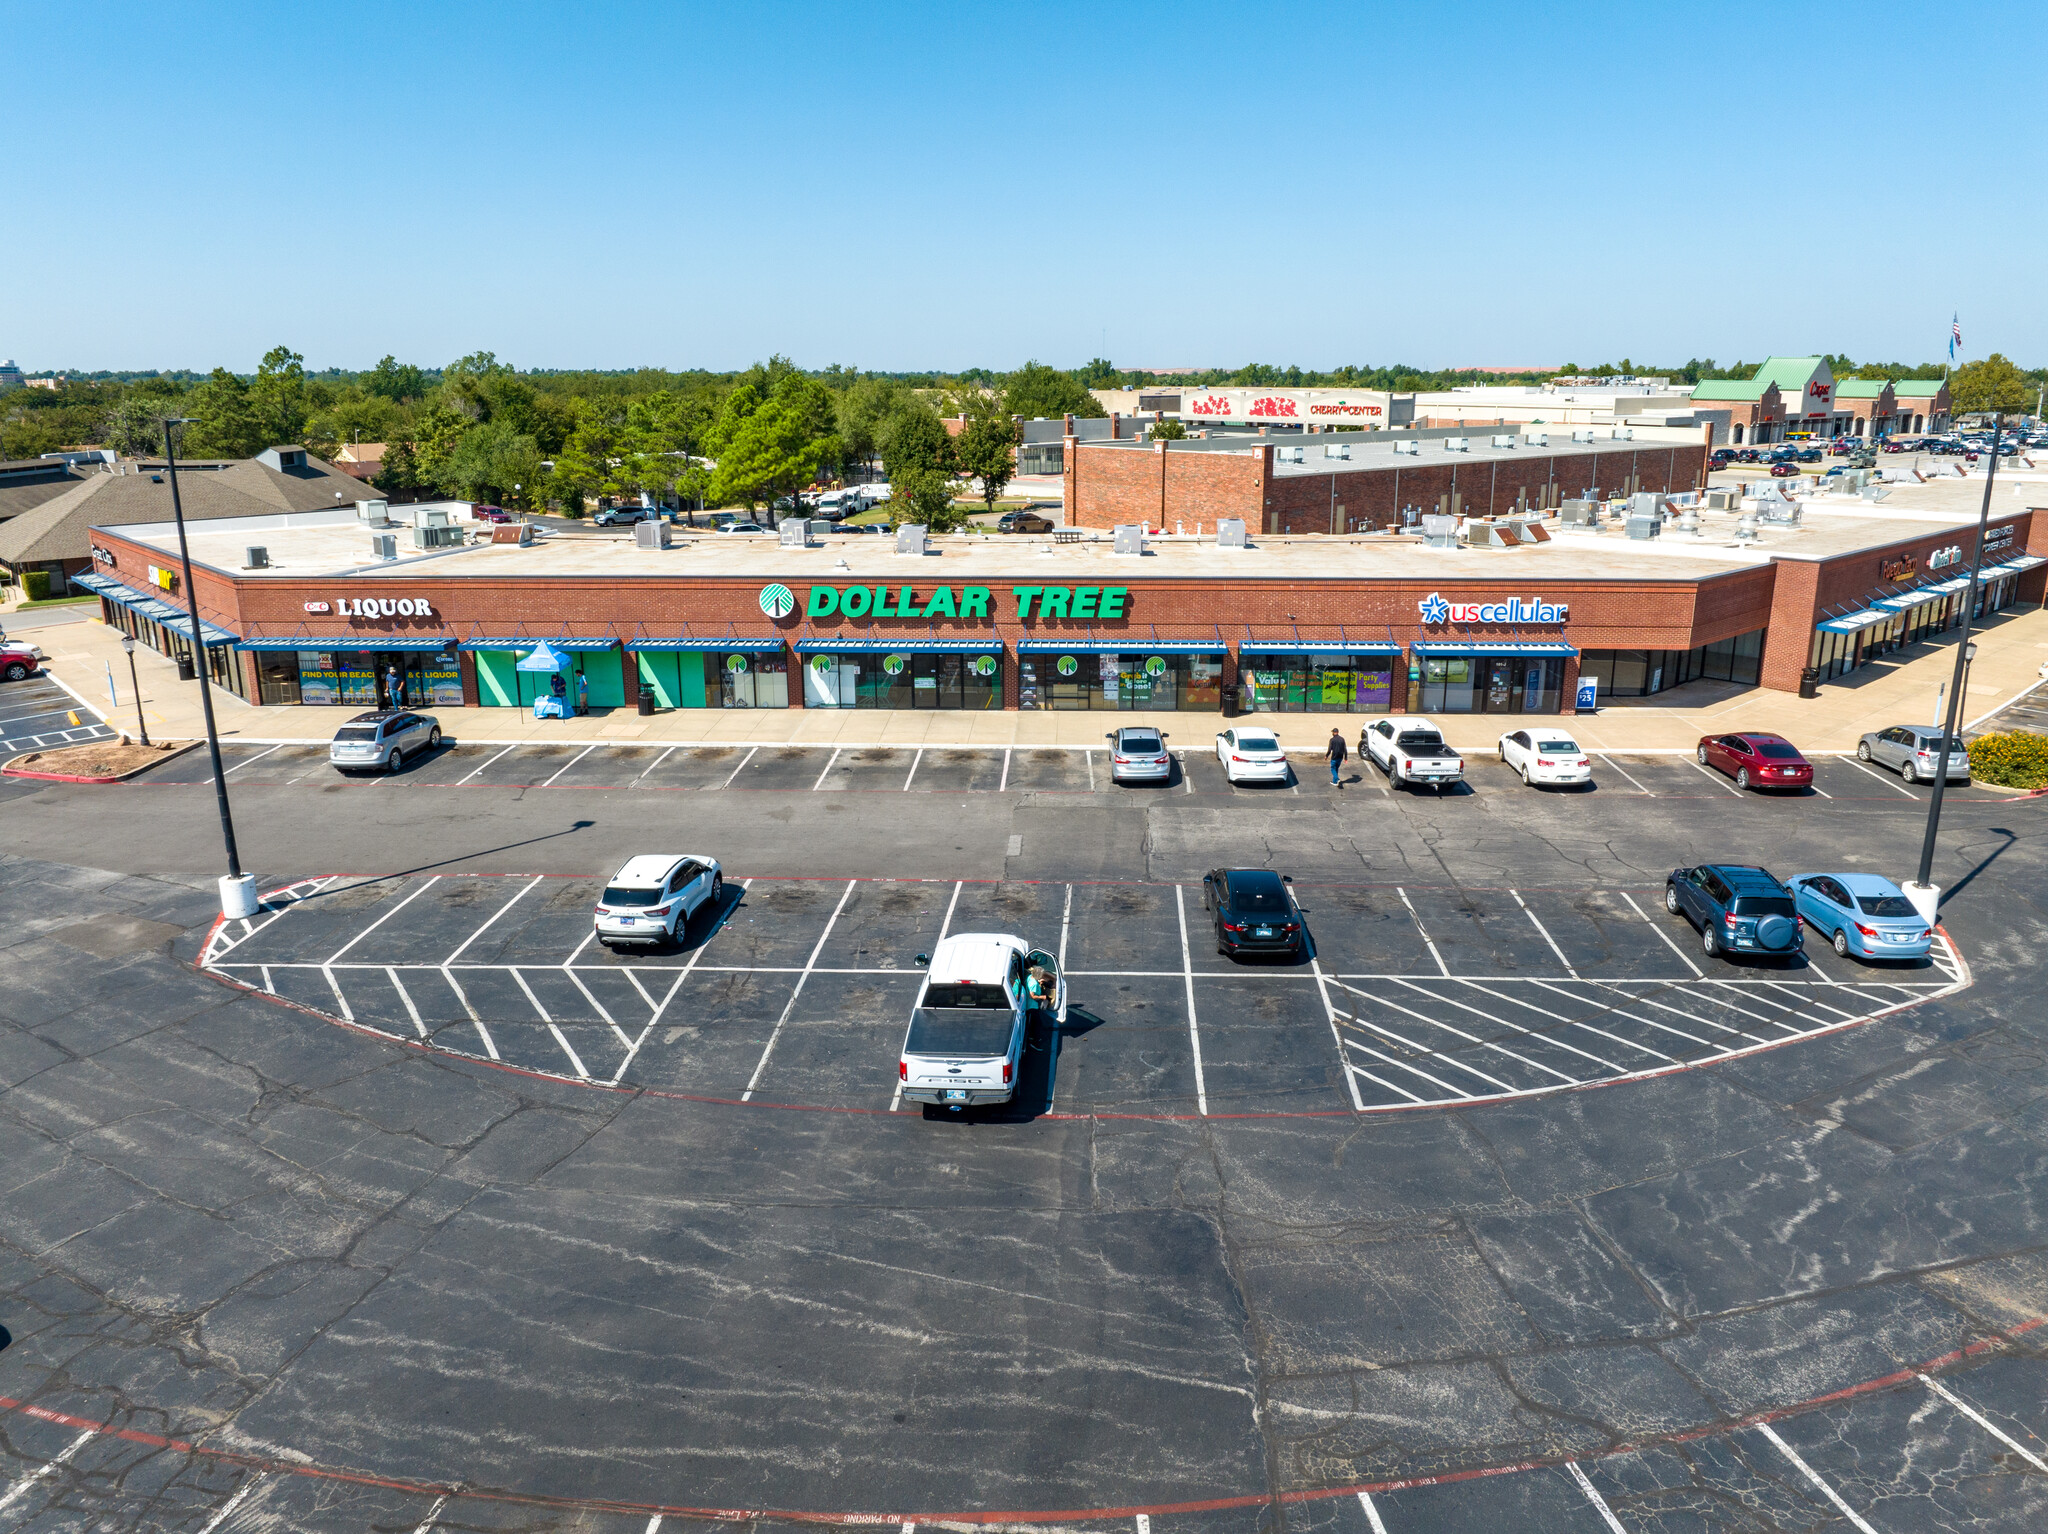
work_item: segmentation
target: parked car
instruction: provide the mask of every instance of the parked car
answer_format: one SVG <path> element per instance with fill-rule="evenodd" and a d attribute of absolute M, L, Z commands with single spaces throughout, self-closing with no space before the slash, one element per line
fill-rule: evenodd
<path fill-rule="evenodd" d="M 1744 463 L 1760 463 L 1762 455 L 1757 448 L 1750 447 L 1739 449 L 1736 454 L 1736 461 Z"/>
<path fill-rule="evenodd" d="M 714 531 L 721 534 L 740 533 L 764 533 L 770 530 L 753 522 L 735 520 L 719 524 Z"/>
<path fill-rule="evenodd" d="M 1144 781 L 1165 782 L 1172 776 L 1172 763 L 1163 732 L 1149 727 L 1123 727 L 1109 733 L 1112 783 Z"/>
<path fill-rule="evenodd" d="M 1388 716 L 1367 722 L 1363 732 L 1368 757 L 1386 772 L 1392 785 L 1398 787 L 1412 783 L 1426 783 L 1439 792 L 1444 784 L 1463 781 L 1463 759 L 1445 743 L 1441 732 L 1429 719 L 1418 716 Z"/>
<path fill-rule="evenodd" d="M 1790 881 L 1799 916 L 1829 941 L 1839 956 L 1878 960 L 1926 958 L 1932 946 L 1932 930 L 1895 883 L 1881 876 L 1864 873 L 1813 873 L 1794 876 Z"/>
<path fill-rule="evenodd" d="M 904 1100 L 955 1110 L 973 1105 L 1009 1102 L 1015 1093 L 1032 1011 L 1046 1012 L 1055 1027 L 1066 1021 L 1066 980 L 1051 954 L 1032 948 L 1024 938 L 1007 934 L 969 933 L 944 938 L 933 954 L 916 956 L 928 969 L 899 1056 L 898 1086 Z M 1050 979 L 1049 993 L 1040 998 L 1031 994 L 1032 971 L 1041 970 Z"/>
<path fill-rule="evenodd" d="M 380 710 L 361 713 L 344 722 L 337 730 L 330 744 L 330 764 L 343 773 L 374 769 L 395 773 L 407 757 L 437 748 L 441 741 L 441 730 L 435 717 L 403 710 Z"/>
<path fill-rule="evenodd" d="M 515 515 L 498 506 L 490 505 L 476 505 L 471 508 L 472 519 L 495 524 L 508 524 L 519 520 Z"/>
<path fill-rule="evenodd" d="M 1864 733 L 1855 752 L 1859 760 L 1894 768 L 1908 783 L 1933 781 L 1939 764 L 1942 736 L 1940 728 L 1926 726 L 1898 726 L 1880 731 Z M 1965 741 L 1951 736 L 1947 769 L 1947 780 L 1969 782 L 1970 766 Z"/>
<path fill-rule="evenodd" d="M 1772 464 L 1769 471 L 1770 477 L 1776 478 L 1783 477 L 1796 477 L 1799 473 L 1797 466 L 1789 461 Z"/>
<path fill-rule="evenodd" d="M 1204 876 L 1204 907 L 1213 914 L 1218 952 L 1233 958 L 1248 953 L 1299 955 L 1306 946 L 1305 921 L 1290 892 L 1291 878 L 1263 869 L 1216 870 Z"/>
<path fill-rule="evenodd" d="M 1700 929 L 1702 948 L 1710 956 L 1752 953 L 1789 959 L 1803 950 L 1803 931 L 1792 892 L 1760 866 L 1710 864 L 1674 870 L 1667 878 L 1665 902 L 1668 911 L 1684 916 Z"/>
<path fill-rule="evenodd" d="M 33 651 L 15 642 L 8 642 L 0 651 L 0 676 L 9 681 L 20 681 L 36 673 L 40 665 L 39 656 Z"/>
<path fill-rule="evenodd" d="M 1499 739 L 1500 760 L 1518 774 L 1526 786 L 1591 783 L 1590 758 L 1573 739 L 1554 730 L 1524 729 L 1503 734 Z"/>
<path fill-rule="evenodd" d="M 707 906 L 715 912 L 722 898 L 722 868 L 717 859 L 702 855 L 656 854 L 631 856 L 608 882 L 595 907 L 593 924 L 599 943 L 607 947 L 624 944 L 663 946 L 677 939 L 691 916 Z"/>
<path fill-rule="evenodd" d="M 1819 463 L 1823 461 L 1825 456 L 1823 450 L 1817 447 L 1808 447 L 1800 450 L 1796 456 L 1799 463 Z"/>
<path fill-rule="evenodd" d="M 593 518 L 595 525 L 608 527 L 612 526 L 633 525 L 656 517 L 658 513 L 651 509 L 635 506 L 624 506 L 600 509 Z"/>
<path fill-rule="evenodd" d="M 1711 469 L 1726 469 L 1735 459 L 1735 454 L 1732 450 L 1723 448 L 1714 450 L 1709 459 Z"/>
<path fill-rule="evenodd" d="M 997 520 L 996 531 L 1005 534 L 1043 534 L 1052 532 L 1056 525 L 1048 518 L 1032 510 L 1016 510 L 1004 514 Z"/>
<path fill-rule="evenodd" d="M 1286 755 L 1272 731 L 1264 727 L 1230 728 L 1215 736 L 1216 755 L 1229 783 L 1250 782 L 1288 783 L 1291 771 Z"/>
<path fill-rule="evenodd" d="M 1813 779 L 1812 767 L 1794 745 L 1775 734 L 1739 733 L 1702 737 L 1696 748 L 1696 760 L 1703 766 L 1716 769 L 1732 777 L 1738 789 L 1811 787 Z"/>

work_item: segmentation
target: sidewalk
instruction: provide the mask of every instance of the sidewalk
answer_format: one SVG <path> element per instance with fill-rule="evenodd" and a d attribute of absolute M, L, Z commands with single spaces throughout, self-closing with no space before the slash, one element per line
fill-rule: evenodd
<path fill-rule="evenodd" d="M 432 710 L 447 736 L 470 743 L 614 743 L 943 747 L 1098 746 L 1115 727 L 1152 725 L 1168 733 L 1177 748 L 1204 750 L 1229 721 L 1210 713 L 681 709 L 643 718 L 628 708 L 571 720 L 536 720 L 524 709 L 437 707 Z M 1811 752 L 1852 751 L 1863 732 L 1900 723 L 1933 721 L 1937 691 L 1952 676 L 1953 641 L 1912 646 L 1823 687 L 1817 699 L 1714 682 L 1691 683 L 1647 700 L 1607 700 L 1598 714 L 1559 722 L 1582 744 L 1597 751 L 1689 752 L 1702 734 L 1735 730 L 1776 731 Z M 117 729 L 134 733 L 136 713 L 118 633 L 94 618 L 37 629 L 32 636 L 50 658 L 46 669 Z M 1970 722 L 2009 703 L 2035 684 L 2048 657 L 2048 614 L 2038 609 L 1993 615 L 1973 636 L 1978 644 L 1963 719 Z M 213 706 L 223 740 L 325 744 L 347 712 L 343 709 L 252 705 L 216 687 Z M 204 733 L 196 683 L 178 683 L 173 662 L 140 645 L 134 652 L 151 739 L 196 739 Z M 1359 715 L 1259 714 L 1235 722 L 1272 728 L 1288 751 L 1319 754 L 1334 724 L 1355 744 Z M 1447 715 L 1436 720 L 1459 751 L 1488 753 L 1521 716 Z M 115 677 L 120 707 L 107 706 L 106 667 Z"/>

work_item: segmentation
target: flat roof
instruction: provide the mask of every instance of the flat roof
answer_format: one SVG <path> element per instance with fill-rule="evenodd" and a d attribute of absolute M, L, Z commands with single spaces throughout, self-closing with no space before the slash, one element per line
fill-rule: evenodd
<path fill-rule="evenodd" d="M 1044 536 L 951 536 L 936 538 L 923 558 L 896 554 L 893 536 L 829 535 L 805 549 L 783 548 L 774 535 L 692 533 L 684 527 L 669 550 L 640 549 L 628 531 L 593 530 L 544 536 L 531 545 L 474 544 L 451 550 L 414 551 L 402 530 L 400 558 L 384 562 L 370 555 L 369 530 L 350 513 L 297 513 L 261 531 L 245 518 L 230 530 L 187 524 L 193 560 L 244 581 L 551 578 L 800 581 L 824 584 L 987 583 L 1123 584 L 1138 580 L 1694 581 L 1767 564 L 1773 559 L 1824 560 L 1974 525 L 1983 482 L 1958 480 L 1899 487 L 1878 506 L 1849 497 L 1810 498 L 1799 526 L 1764 525 L 1755 544 L 1735 541 L 1736 513 L 1701 511 L 1702 536 L 1630 540 L 1618 524 L 1597 533 L 1568 531 L 1549 521 L 1550 542 L 1514 548 L 1428 549 L 1412 534 L 1262 536 L 1245 550 L 1220 549 L 1211 535 L 1153 538 L 1144 556 L 1117 555 L 1106 531 L 1066 545 Z M 175 529 L 161 522 L 112 528 L 111 534 L 174 555 Z M 2032 482 L 1997 498 L 1995 517 L 2048 505 L 2048 483 Z M 269 551 L 266 569 L 242 569 L 246 546 L 261 542 Z"/>
<path fill-rule="evenodd" d="M 1442 467 L 1511 460 L 1519 456 L 1565 457 L 1702 447 L 1704 439 L 1698 428 L 1633 428 L 1633 437 L 1612 437 L 1610 426 L 1592 428 L 1597 434 L 1591 442 L 1573 442 L 1572 431 L 1587 428 L 1565 423 L 1532 431 L 1527 423 L 1508 422 L 1498 426 L 1475 423 L 1463 428 L 1434 427 L 1417 431 L 1290 433 L 1281 437 L 1247 437 L 1240 431 L 1224 436 L 1173 441 L 1168 452 L 1221 452 L 1248 455 L 1267 445 L 1303 454 L 1300 462 L 1276 452 L 1275 477 Z M 1080 451 L 1155 451 L 1157 445 L 1139 440 L 1080 440 Z M 1348 458 L 1326 456 L 1326 449 L 1348 449 Z M 1494 436 L 1512 437 L 1514 445 L 1493 446 Z M 1446 448 L 1446 441 L 1465 441 L 1464 449 Z M 1546 436 L 1545 446 L 1529 442 L 1530 435 Z M 1412 445 L 1414 452 L 1397 450 L 1396 443 Z"/>

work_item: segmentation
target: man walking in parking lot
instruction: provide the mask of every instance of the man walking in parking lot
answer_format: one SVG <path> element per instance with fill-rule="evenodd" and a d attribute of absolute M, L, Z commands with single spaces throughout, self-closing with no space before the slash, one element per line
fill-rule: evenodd
<path fill-rule="evenodd" d="M 1330 766 L 1331 780 L 1334 787 L 1342 788 L 1342 768 L 1347 756 L 1347 746 L 1340 729 L 1333 727 L 1326 751 Z"/>

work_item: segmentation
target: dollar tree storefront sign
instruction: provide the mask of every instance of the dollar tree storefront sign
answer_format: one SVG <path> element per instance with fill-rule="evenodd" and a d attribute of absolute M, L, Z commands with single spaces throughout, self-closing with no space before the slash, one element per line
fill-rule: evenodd
<path fill-rule="evenodd" d="M 819 586 L 810 586 L 805 610 L 808 617 L 989 619 L 992 602 L 992 588 L 977 586 L 924 588 L 923 592 L 911 586 Z M 1129 588 L 1120 586 L 1015 586 L 1010 589 L 1017 619 L 1050 618 L 1118 620 L 1128 616 Z"/>

